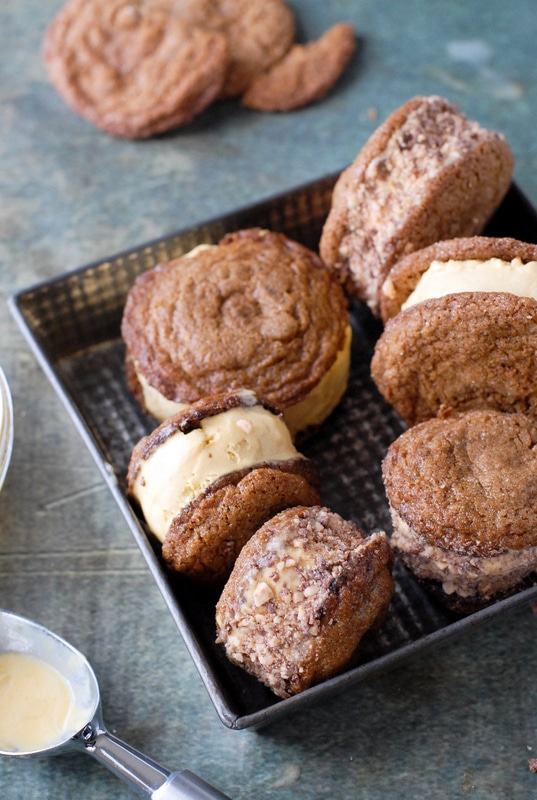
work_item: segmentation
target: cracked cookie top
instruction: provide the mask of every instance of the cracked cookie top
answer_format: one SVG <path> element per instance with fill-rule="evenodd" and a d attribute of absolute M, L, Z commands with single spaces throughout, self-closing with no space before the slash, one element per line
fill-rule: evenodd
<path fill-rule="evenodd" d="M 339 284 L 316 254 L 282 234 L 258 229 L 249 229 L 226 235 L 217 246 L 201 246 L 185 256 L 157 266 L 139 277 L 128 296 L 123 315 L 122 332 L 130 359 L 147 382 L 165 397 L 175 402 L 190 403 L 204 396 L 245 388 L 253 390 L 261 400 L 281 410 L 303 399 L 319 382 L 334 362 L 345 341 L 348 317 L 345 297 Z"/>

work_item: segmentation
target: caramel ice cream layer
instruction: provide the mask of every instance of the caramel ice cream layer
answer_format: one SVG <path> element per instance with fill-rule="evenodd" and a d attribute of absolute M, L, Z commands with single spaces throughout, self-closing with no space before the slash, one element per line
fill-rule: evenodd
<path fill-rule="evenodd" d="M 422 275 L 414 290 L 401 307 L 405 309 L 425 300 L 463 292 L 506 292 L 522 297 L 529 297 L 537 300 L 537 262 L 533 261 L 524 263 L 519 257 L 509 262 L 496 258 L 486 260 L 465 260 L 433 261 L 429 267 Z"/>
<path fill-rule="evenodd" d="M 317 427 L 324 421 L 340 402 L 347 388 L 350 366 L 351 352 L 352 330 L 349 324 L 346 330 L 343 348 L 339 351 L 333 364 L 321 380 L 302 401 L 290 406 L 283 410 L 283 417 L 293 437 L 300 431 L 312 427 Z"/>
<path fill-rule="evenodd" d="M 150 452 L 147 458 L 142 460 L 131 492 L 140 505 L 150 530 L 163 541 L 174 518 L 185 506 L 201 494 L 216 480 L 231 473 L 252 467 L 263 462 L 279 462 L 303 457 L 295 449 L 288 429 L 282 419 L 258 405 L 250 408 L 243 407 L 231 409 L 202 420 L 199 428 L 184 433 L 177 430 Z"/>
<path fill-rule="evenodd" d="M 352 331 L 350 325 L 346 329 L 345 339 L 343 347 L 338 353 L 335 361 L 320 381 L 303 400 L 284 409 L 283 414 L 285 420 L 293 437 L 300 431 L 310 427 L 317 427 L 331 413 L 343 397 L 347 387 L 350 365 Z M 179 411 L 187 408 L 189 404 L 175 402 L 166 398 L 157 390 L 151 386 L 141 373 L 137 372 L 137 377 L 143 393 L 145 407 L 150 415 L 161 422 Z"/>

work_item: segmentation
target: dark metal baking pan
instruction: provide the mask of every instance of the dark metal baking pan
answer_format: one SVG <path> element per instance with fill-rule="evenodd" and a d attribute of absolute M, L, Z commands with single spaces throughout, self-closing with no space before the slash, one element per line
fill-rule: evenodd
<path fill-rule="evenodd" d="M 133 445 L 156 424 L 142 413 L 126 386 L 123 373 L 124 348 L 120 336 L 120 323 L 125 297 L 136 276 L 160 261 L 174 258 L 203 242 L 217 242 L 226 232 L 252 226 L 282 231 L 316 250 L 337 175 L 330 175 L 297 189 L 190 229 L 175 233 L 21 291 L 10 298 L 10 308 L 32 350 L 61 399 L 89 450 L 93 455 L 142 552 L 223 723 L 233 729 L 261 726 L 346 688 L 419 654 L 422 650 L 537 596 L 537 586 L 463 619 L 449 614 L 423 593 L 397 563 L 395 568 L 396 590 L 390 612 L 382 630 L 364 647 L 360 665 L 295 697 L 282 700 L 230 662 L 215 644 L 214 607 L 217 597 L 204 590 L 193 590 L 163 568 L 158 546 L 126 496 L 125 476 Z M 387 447 L 405 428 L 395 412 L 382 400 L 370 378 L 369 364 L 373 346 L 381 327 L 362 307 L 352 307 L 354 338 L 349 389 L 341 405 L 301 450 L 317 462 L 322 476 L 324 503 L 369 533 L 375 529 L 390 531 L 390 520 L 379 467 Z M 485 233 L 537 241 L 537 214 L 517 187 L 512 187 Z"/>

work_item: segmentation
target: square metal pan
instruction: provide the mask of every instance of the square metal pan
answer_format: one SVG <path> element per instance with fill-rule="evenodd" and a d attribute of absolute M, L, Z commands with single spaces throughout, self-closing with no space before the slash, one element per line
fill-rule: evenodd
<path fill-rule="evenodd" d="M 217 597 L 211 592 L 187 590 L 180 579 L 167 573 L 160 559 L 159 547 L 127 498 L 125 476 L 133 445 L 156 426 L 153 420 L 142 413 L 127 388 L 123 372 L 124 347 L 120 337 L 120 323 L 126 295 L 137 276 L 160 261 L 171 260 L 202 242 L 215 243 L 228 231 L 255 226 L 281 231 L 316 250 L 331 200 L 336 173 L 257 204 L 88 265 L 15 294 L 9 300 L 10 309 L 41 366 L 57 392 L 112 492 L 165 600 L 223 724 L 232 729 L 262 726 L 369 678 L 419 654 L 424 649 L 536 597 L 537 585 L 466 618 L 458 618 L 431 601 L 397 563 L 395 567 L 396 591 L 385 626 L 363 650 L 360 665 L 293 698 L 280 700 L 253 678 L 230 663 L 215 643 L 214 608 Z M 368 533 L 376 529 L 392 530 L 379 467 L 389 444 L 405 429 L 399 417 L 381 398 L 370 378 L 369 361 L 381 325 L 357 304 L 351 310 L 354 338 L 349 389 L 341 405 L 301 451 L 316 461 L 321 471 L 324 503 Z M 514 237 L 527 241 L 537 241 L 537 214 L 514 184 L 486 231 L 489 235 Z"/>

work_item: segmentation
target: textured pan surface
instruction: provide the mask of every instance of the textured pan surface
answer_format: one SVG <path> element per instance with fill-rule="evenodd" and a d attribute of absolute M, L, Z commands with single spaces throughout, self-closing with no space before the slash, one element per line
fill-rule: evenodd
<path fill-rule="evenodd" d="M 154 422 L 140 411 L 127 388 L 123 376 L 124 348 L 118 333 L 125 296 L 137 275 L 161 261 L 179 256 L 201 242 L 216 242 L 228 231 L 253 226 L 279 230 L 316 250 L 329 207 L 332 188 L 337 175 L 331 175 L 295 190 L 186 231 L 179 232 L 17 293 L 10 300 L 10 307 L 33 352 L 64 403 L 79 432 L 94 457 L 143 554 L 192 657 L 222 722 L 229 728 L 258 727 L 370 677 L 420 653 L 426 647 L 466 630 L 537 595 L 537 586 L 465 619 L 454 617 L 429 600 L 399 566 L 395 567 L 396 591 L 388 618 L 380 633 L 364 647 L 360 666 L 288 700 L 278 700 L 269 690 L 229 663 L 214 642 L 214 607 L 217 597 L 186 587 L 162 568 L 157 542 L 149 535 L 126 496 L 125 476 L 133 445 L 154 427 Z M 369 362 L 380 327 L 364 309 L 353 306 L 354 343 L 349 391 L 337 411 L 300 450 L 318 462 L 323 482 L 323 502 L 368 533 L 378 528 L 391 532 L 390 521 L 379 466 L 389 444 L 404 430 L 402 422 L 380 397 L 369 376 Z M 537 240 L 537 214 L 514 185 L 486 231 L 489 235 L 505 235 L 529 241 Z"/>

